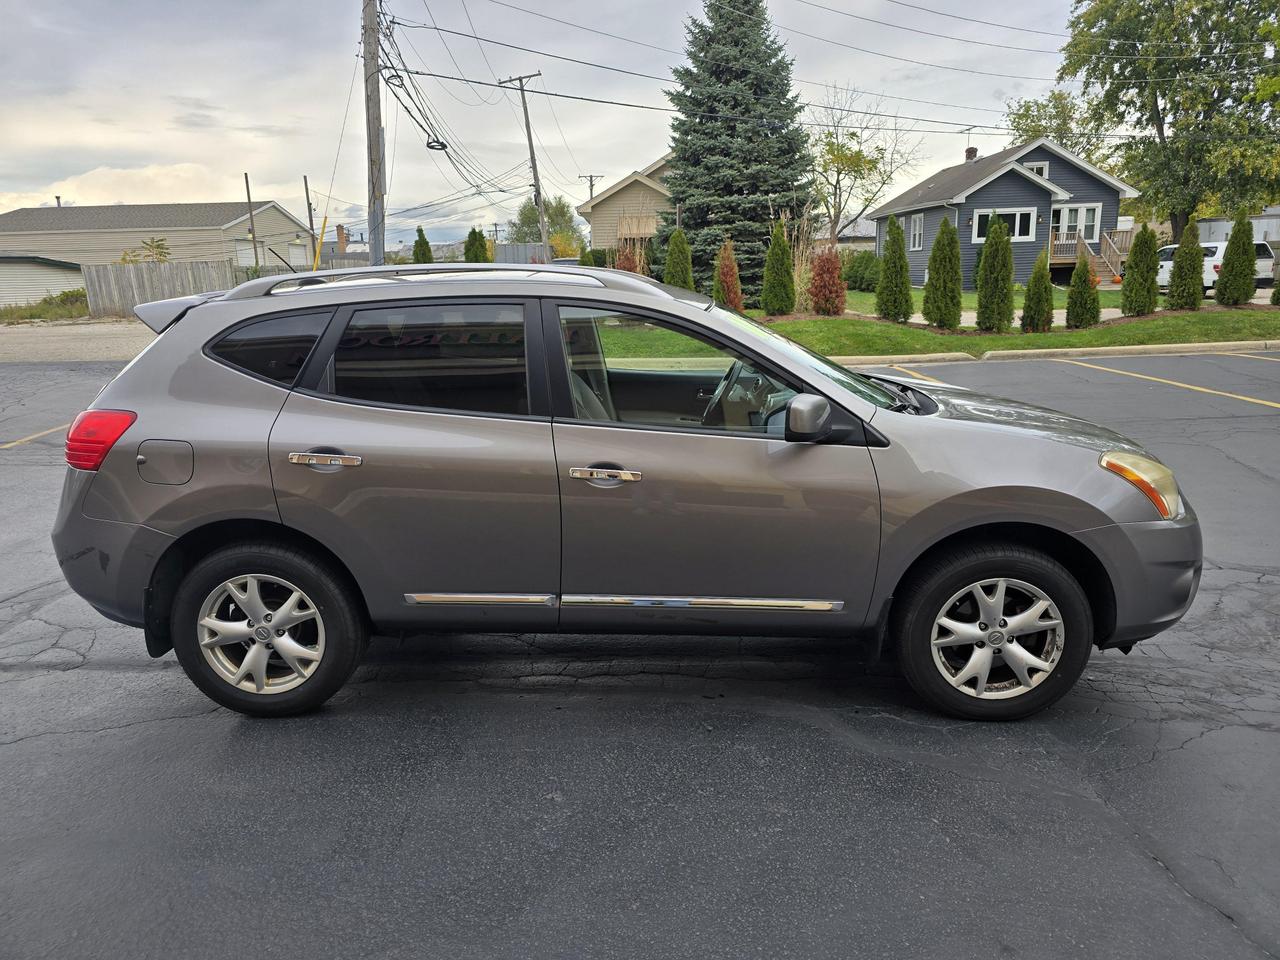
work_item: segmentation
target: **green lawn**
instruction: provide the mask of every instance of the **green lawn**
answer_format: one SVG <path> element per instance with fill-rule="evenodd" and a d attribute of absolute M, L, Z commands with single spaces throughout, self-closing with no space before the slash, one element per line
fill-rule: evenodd
<path fill-rule="evenodd" d="M 851 356 L 949 352 L 964 352 L 976 356 L 990 350 L 1023 350 L 1047 348 L 1164 344 L 1280 338 L 1280 309 L 1276 310 L 1211 310 L 1155 316 L 1130 322 L 1106 324 L 1086 330 L 1057 330 L 1048 333 L 1024 334 L 1016 329 L 1008 334 L 948 333 L 917 327 L 849 317 L 812 318 L 777 321 L 770 327 L 818 352 L 831 356 Z"/>
<path fill-rule="evenodd" d="M 876 315 L 875 296 L 874 292 L 847 291 L 847 308 L 855 312 L 872 316 Z M 1098 291 L 1100 307 L 1120 307 L 1121 290 L 1117 289 L 1104 289 Z M 977 291 L 965 289 L 962 293 L 962 310 L 977 311 Z M 1054 308 L 1059 309 L 1066 309 L 1068 289 L 1054 286 Z M 920 312 L 923 304 L 923 288 L 913 288 L 913 297 L 916 313 Z M 1014 312 L 1021 310 L 1025 291 L 1021 289 L 1014 289 Z"/>

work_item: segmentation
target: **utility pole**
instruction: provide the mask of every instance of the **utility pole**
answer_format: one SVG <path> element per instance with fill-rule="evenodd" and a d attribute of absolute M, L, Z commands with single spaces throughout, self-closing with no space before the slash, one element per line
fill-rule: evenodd
<path fill-rule="evenodd" d="M 255 270 L 260 269 L 260 264 L 257 245 L 258 241 L 254 217 L 254 209 L 250 191 L 249 175 L 245 171 L 244 176 L 250 224 L 250 235 L 251 245 L 253 249 Z"/>
<path fill-rule="evenodd" d="M 384 222 L 385 163 L 380 100 L 380 69 L 377 0 L 362 0 L 362 44 L 363 48 L 368 178 L 369 256 L 370 265 L 382 265 L 384 261 Z"/>
<path fill-rule="evenodd" d="M 304 174 L 304 191 L 308 215 L 308 220 L 310 239 L 310 249 L 312 262 L 315 262 L 317 250 L 317 243 L 314 225 L 313 210 L 310 198 L 308 177 Z"/>
<path fill-rule="evenodd" d="M 538 212 L 542 252 L 542 262 L 549 263 L 551 259 L 543 195 L 541 189 L 525 91 L 525 81 L 541 75 L 540 71 L 532 74 L 514 77 L 499 81 L 500 85 L 516 83 L 519 87 L 533 178 L 534 200 Z"/>
<path fill-rule="evenodd" d="M 499 240 L 499 223 L 494 221 L 493 225 L 493 237 L 495 248 Z"/>
<path fill-rule="evenodd" d="M 587 175 L 579 175 L 578 179 L 583 180 L 587 180 L 589 185 L 589 199 L 594 199 L 594 183 L 596 179 L 602 178 L 602 175 L 591 174 Z"/>

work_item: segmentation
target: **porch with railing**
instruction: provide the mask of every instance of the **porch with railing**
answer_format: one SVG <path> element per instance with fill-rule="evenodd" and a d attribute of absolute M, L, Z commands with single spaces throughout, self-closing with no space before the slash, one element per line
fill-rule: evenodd
<path fill-rule="evenodd" d="M 1098 240 L 1091 243 L 1086 241 L 1082 232 L 1076 231 L 1071 232 L 1051 230 L 1049 241 L 1049 254 L 1051 266 L 1072 263 L 1083 253 L 1094 266 L 1095 272 L 1101 277 L 1105 271 L 1112 276 L 1119 276 L 1130 251 L 1134 235 L 1134 230 L 1120 230 L 1102 231 Z"/>

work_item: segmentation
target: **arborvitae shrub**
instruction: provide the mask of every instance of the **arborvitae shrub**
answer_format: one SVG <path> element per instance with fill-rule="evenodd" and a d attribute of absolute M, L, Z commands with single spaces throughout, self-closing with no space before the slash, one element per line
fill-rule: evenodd
<path fill-rule="evenodd" d="M 888 221 L 884 247 L 884 252 L 876 295 L 877 314 L 884 319 L 904 323 L 908 321 L 915 311 L 910 281 L 909 264 L 906 253 L 904 233 L 901 224 L 896 216 L 891 216 Z"/>
<path fill-rule="evenodd" d="M 835 316 L 843 314 L 846 301 L 846 287 L 841 275 L 839 254 L 833 248 L 829 247 L 815 254 L 811 266 L 811 276 L 809 290 L 814 312 L 826 316 Z"/>
<path fill-rule="evenodd" d="M 1026 288 L 1020 322 L 1023 333 L 1046 332 L 1052 330 L 1053 312 L 1053 288 L 1050 276 L 1048 250 L 1042 250 L 1036 262 Z"/>
<path fill-rule="evenodd" d="M 668 239 L 666 257 L 663 273 L 663 282 L 670 285 L 692 290 L 694 286 L 691 255 L 687 240 L 683 230 L 676 228 Z"/>
<path fill-rule="evenodd" d="M 775 225 L 765 261 L 761 299 L 761 306 L 767 316 L 778 316 L 792 313 L 795 305 L 795 292 L 792 254 L 781 219 Z"/>
<path fill-rule="evenodd" d="M 1013 316 L 1013 260 L 1007 225 L 1003 220 L 993 216 L 982 249 L 979 274 L 978 292 L 977 327 L 988 332 L 1005 333 L 1011 328 Z"/>
<path fill-rule="evenodd" d="M 1204 252 L 1199 240 L 1198 223 L 1192 219 L 1184 229 L 1174 256 L 1166 302 L 1167 308 L 1177 310 L 1198 310 L 1204 297 L 1203 266 Z"/>
<path fill-rule="evenodd" d="M 1135 238 L 1125 268 L 1121 297 L 1121 311 L 1126 316 L 1142 316 L 1154 312 L 1158 305 L 1158 291 L 1157 282 L 1158 260 L 1157 240 L 1154 231 L 1144 224 Z"/>
<path fill-rule="evenodd" d="M 487 245 L 484 235 L 474 226 L 467 235 L 464 245 L 464 261 L 470 263 L 485 263 L 490 262 Z"/>
<path fill-rule="evenodd" d="M 956 329 L 960 325 L 962 306 L 961 294 L 962 282 L 959 239 L 956 231 L 949 218 L 944 217 L 934 240 L 928 264 L 928 276 L 925 285 L 923 303 L 923 315 L 926 322 L 942 329 Z"/>
<path fill-rule="evenodd" d="M 732 240 L 726 238 L 717 254 L 713 279 L 713 299 L 724 307 L 740 312 L 744 309 L 744 302 L 742 293 L 738 266 Z"/>
<path fill-rule="evenodd" d="M 1086 328 L 1096 325 L 1100 318 L 1099 300 L 1094 276 L 1088 258 L 1082 253 L 1077 259 L 1069 287 L 1066 320 L 1066 326 L 1071 329 Z"/>
<path fill-rule="evenodd" d="M 433 253 L 430 245 L 421 226 L 416 228 L 416 237 L 413 244 L 412 253 L 413 262 L 417 264 L 430 264 L 434 262 Z"/>
<path fill-rule="evenodd" d="M 1256 251 L 1253 239 L 1253 226 L 1246 209 L 1242 209 L 1237 216 L 1227 243 L 1222 266 L 1215 287 L 1215 297 L 1218 303 L 1227 306 L 1235 306 L 1249 303 L 1256 291 Z"/>

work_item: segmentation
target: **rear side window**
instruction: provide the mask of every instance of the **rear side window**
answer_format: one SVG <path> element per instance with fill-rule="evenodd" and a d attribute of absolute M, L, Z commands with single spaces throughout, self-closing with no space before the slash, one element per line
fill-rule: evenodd
<path fill-rule="evenodd" d="M 292 386 L 312 349 L 324 330 L 331 316 L 330 312 L 277 316 L 241 326 L 227 334 L 209 348 L 215 357 L 232 366 L 285 386 Z"/>
<path fill-rule="evenodd" d="M 1265 242 L 1255 243 L 1256 258 L 1261 259 L 1273 259 L 1273 253 L 1271 247 Z"/>
<path fill-rule="evenodd" d="M 426 305 L 362 310 L 354 313 L 334 353 L 331 377 L 331 393 L 345 398 L 426 409 L 522 416 L 529 411 L 523 305 L 486 303 Z"/>

